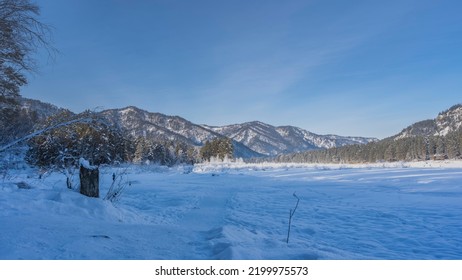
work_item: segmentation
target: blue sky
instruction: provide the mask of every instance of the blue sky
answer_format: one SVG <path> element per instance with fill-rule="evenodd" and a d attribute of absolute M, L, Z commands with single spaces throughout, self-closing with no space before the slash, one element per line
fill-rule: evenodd
<path fill-rule="evenodd" d="M 386 137 L 417 121 L 434 117 L 441 111 L 462 101 L 462 1 L 391 0 L 387 1 L 321 1 L 175 0 L 59 0 L 37 0 L 42 12 L 41 20 L 54 27 L 54 45 L 60 51 L 54 60 L 39 54 L 39 73 L 31 76 L 29 85 L 23 88 L 23 96 L 39 99 L 79 112 L 85 109 L 110 109 L 133 105 L 149 111 L 181 116 L 198 124 L 223 125 L 257 120 L 276 125 L 294 125 L 319 134 L 334 134 L 356 136 Z"/>

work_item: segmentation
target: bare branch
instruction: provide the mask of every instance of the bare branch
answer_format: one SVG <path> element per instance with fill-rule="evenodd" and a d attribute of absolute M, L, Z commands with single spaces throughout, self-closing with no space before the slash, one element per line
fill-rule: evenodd
<path fill-rule="evenodd" d="M 0 0 L 0 94 L 3 96 L 15 96 L 19 95 L 19 88 L 28 82 L 23 72 L 36 72 L 36 62 L 32 55 L 40 49 L 45 49 L 50 57 L 54 57 L 57 51 L 51 44 L 51 27 L 39 21 L 40 10 L 38 6 L 30 2 L 30 0 Z"/>

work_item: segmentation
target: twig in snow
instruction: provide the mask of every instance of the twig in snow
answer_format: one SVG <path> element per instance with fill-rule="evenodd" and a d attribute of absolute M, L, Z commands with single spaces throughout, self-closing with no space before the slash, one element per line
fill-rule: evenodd
<path fill-rule="evenodd" d="M 112 178 L 112 183 L 104 199 L 104 200 L 108 200 L 112 202 L 117 202 L 120 198 L 122 194 L 122 193 L 126 187 L 131 185 L 131 183 L 127 178 L 126 174 L 127 175 L 128 171 L 126 170 L 129 168 L 126 168 L 120 172 L 117 172 L 113 173 Z"/>
<path fill-rule="evenodd" d="M 294 214 L 298 206 L 300 200 L 298 196 L 297 196 L 294 191 L 293 196 L 298 199 L 297 200 L 294 210 L 290 209 L 289 217 L 289 221 L 287 237 L 286 243 L 290 242 L 289 241 L 291 226 L 291 221 Z"/>

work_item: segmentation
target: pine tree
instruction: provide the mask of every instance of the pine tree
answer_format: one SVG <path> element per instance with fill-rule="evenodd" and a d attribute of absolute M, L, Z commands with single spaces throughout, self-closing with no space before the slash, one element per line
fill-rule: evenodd
<path fill-rule="evenodd" d="M 221 159 L 222 161 L 225 157 L 232 158 L 233 156 L 233 152 L 234 148 L 233 147 L 232 140 L 228 138 L 216 138 L 211 141 L 207 141 L 201 149 L 200 151 L 200 155 L 202 159 L 207 161 L 211 159 L 212 157 Z"/>

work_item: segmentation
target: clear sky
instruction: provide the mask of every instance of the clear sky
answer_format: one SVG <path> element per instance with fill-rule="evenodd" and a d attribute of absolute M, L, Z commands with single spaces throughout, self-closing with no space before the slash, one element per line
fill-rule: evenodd
<path fill-rule="evenodd" d="M 440 112 L 462 101 L 462 1 L 391 0 L 383 1 L 279 0 L 36 0 L 42 11 L 42 21 L 54 27 L 54 45 L 60 51 L 52 63 L 46 56 L 39 55 L 39 73 L 31 76 L 29 85 L 23 88 L 23 96 L 42 100 L 79 112 L 85 109 L 111 109 L 133 105 L 149 111 L 181 116 L 197 124 L 222 125 L 258 120 L 275 125 L 294 125 L 319 134 L 336 134 L 348 136 L 369 136 L 381 138 L 392 135 L 414 122 L 434 117 Z"/>

